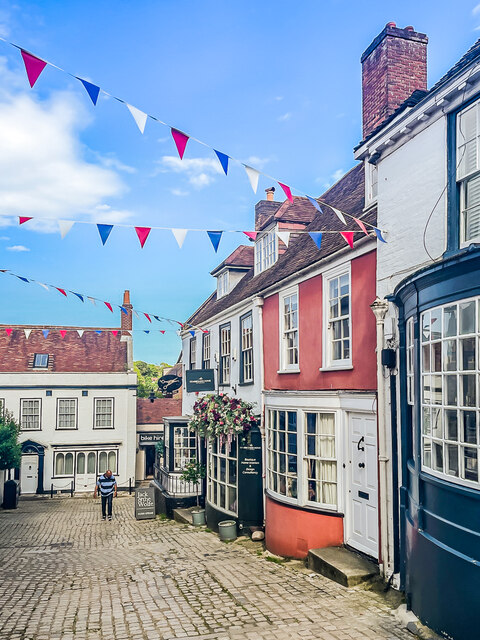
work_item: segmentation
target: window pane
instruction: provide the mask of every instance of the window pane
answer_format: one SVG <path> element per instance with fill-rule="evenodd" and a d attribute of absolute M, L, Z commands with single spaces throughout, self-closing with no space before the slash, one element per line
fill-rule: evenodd
<path fill-rule="evenodd" d="M 465 479 L 474 481 L 478 481 L 478 456 L 477 449 L 464 447 L 464 475 Z"/>
<path fill-rule="evenodd" d="M 107 469 L 107 453 L 102 451 L 99 455 L 99 473 L 104 473 Z"/>
<path fill-rule="evenodd" d="M 444 310 L 444 336 L 448 337 L 457 336 L 457 309 L 456 304 L 455 306 L 445 307 Z"/>
<path fill-rule="evenodd" d="M 108 467 L 114 474 L 116 471 L 116 452 L 111 451 L 113 452 L 109 452 L 108 457 Z"/>
<path fill-rule="evenodd" d="M 460 303 L 459 307 L 460 313 L 460 334 L 467 334 L 475 332 L 475 301 L 471 301 L 464 303 Z"/>
<path fill-rule="evenodd" d="M 476 413 L 472 411 L 462 411 L 462 441 L 471 444 L 477 444 Z"/>
<path fill-rule="evenodd" d="M 64 475 L 64 456 L 62 453 L 58 453 L 56 456 L 55 474 L 58 475 Z"/>
<path fill-rule="evenodd" d="M 446 467 L 445 471 L 450 475 L 458 477 L 459 475 L 458 452 L 458 445 L 445 444 L 446 462 Z"/>
<path fill-rule="evenodd" d="M 475 370 L 475 344 L 476 340 L 473 336 L 469 338 L 465 338 L 460 340 L 461 355 L 461 370 Z"/>
<path fill-rule="evenodd" d="M 80 453 L 78 454 L 77 455 L 77 474 L 84 474 L 85 472 L 85 455 L 84 453 Z"/>
<path fill-rule="evenodd" d="M 96 455 L 93 451 L 88 454 L 87 461 L 87 473 L 90 474 L 95 474 L 96 468 L 95 470 L 96 464 Z"/>
<path fill-rule="evenodd" d="M 65 456 L 65 474 L 68 475 L 72 475 L 73 473 L 73 454 L 68 452 Z"/>
<path fill-rule="evenodd" d="M 451 440 L 458 441 L 458 434 L 457 411 L 455 410 L 445 410 L 446 430 L 446 439 Z"/>

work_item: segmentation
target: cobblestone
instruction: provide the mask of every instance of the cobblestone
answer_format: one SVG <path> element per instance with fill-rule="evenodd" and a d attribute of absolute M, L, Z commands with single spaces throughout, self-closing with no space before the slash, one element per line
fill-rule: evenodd
<path fill-rule="evenodd" d="M 136 521 L 133 516 L 133 500 L 128 496 L 115 500 L 113 522 L 101 521 L 99 504 L 90 499 L 21 500 L 18 510 L 0 512 L 0 640 L 183 640 L 193 638 L 200 640 L 311 640 L 409 640 L 412 636 L 399 625 L 380 596 L 360 589 L 348 590 L 320 576 L 300 572 L 269 562 L 238 545 L 221 543 L 215 535 L 169 521 Z"/>

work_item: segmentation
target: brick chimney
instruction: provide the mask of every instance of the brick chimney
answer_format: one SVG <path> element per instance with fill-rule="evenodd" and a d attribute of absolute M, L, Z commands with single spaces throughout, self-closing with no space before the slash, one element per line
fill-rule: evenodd
<path fill-rule="evenodd" d="M 130 302 L 130 294 L 129 290 L 125 290 L 124 293 L 122 306 L 127 310 L 127 315 L 121 310 L 121 327 L 122 331 L 132 331 L 132 305 Z"/>
<path fill-rule="evenodd" d="M 428 39 L 426 35 L 415 31 L 413 27 L 408 26 L 403 29 L 397 28 L 395 22 L 390 22 L 373 41 L 363 54 L 361 58 L 362 68 L 362 99 L 363 121 L 363 137 L 365 138 L 386 119 L 416 90 L 427 91 L 427 47 Z"/>
<path fill-rule="evenodd" d="M 267 195 L 267 201 L 274 201 L 274 199 L 275 187 L 272 187 L 265 189 L 265 191 Z"/>

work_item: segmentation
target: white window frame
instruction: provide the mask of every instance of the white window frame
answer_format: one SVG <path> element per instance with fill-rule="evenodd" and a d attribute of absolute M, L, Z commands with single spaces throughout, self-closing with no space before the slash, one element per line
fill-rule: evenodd
<path fill-rule="evenodd" d="M 300 323 L 299 302 L 299 290 L 298 285 L 285 290 L 279 294 L 279 373 L 288 372 L 300 372 L 300 342 L 299 327 Z M 297 304 L 297 319 L 296 328 L 287 330 L 285 328 L 284 306 L 286 298 L 293 297 L 291 296 L 296 296 Z M 287 363 L 287 347 L 286 332 L 291 333 L 296 330 L 297 346 L 297 363 Z"/>
<path fill-rule="evenodd" d="M 365 161 L 365 193 L 366 207 L 376 202 L 378 198 L 378 166 Z"/>
<path fill-rule="evenodd" d="M 478 234 L 468 239 L 466 237 L 466 230 L 467 204 L 466 197 L 469 181 L 480 179 L 480 99 L 458 112 L 456 116 L 456 152 L 455 156 L 456 170 L 456 179 L 460 189 L 460 208 L 459 212 L 460 220 L 460 246 L 464 247 L 472 243 L 480 241 L 480 223 Z M 466 132 L 462 130 L 461 123 L 462 118 L 470 112 L 474 112 L 475 126 L 475 131 L 472 137 L 465 137 Z M 474 165 L 467 171 L 464 166 L 463 161 L 468 157 L 467 150 L 469 144 L 471 149 L 475 149 L 476 160 Z M 476 208 L 480 209 L 480 202 Z"/>
<path fill-rule="evenodd" d="M 202 340 L 202 369 L 210 369 L 211 361 L 211 336 L 210 332 L 206 332 L 208 333 L 203 333 Z M 208 364 L 208 366 L 204 365 Z"/>
<path fill-rule="evenodd" d="M 420 348 L 421 352 L 420 364 L 421 412 L 421 453 L 422 471 L 429 474 L 462 486 L 480 489 L 480 363 L 480 296 L 455 301 L 429 309 L 421 314 Z M 460 321 L 460 308 L 467 305 L 475 300 L 475 332 L 461 332 Z M 461 476 L 465 474 L 464 449 L 476 450 L 477 468 L 477 480 L 471 480 Z M 466 413 L 475 415 L 475 442 L 467 441 L 462 432 L 462 417 L 466 418 Z M 456 447 L 458 476 L 447 472 L 447 452 Z M 468 340 L 473 345 L 475 358 L 472 366 L 464 367 L 463 356 L 469 352 L 462 349 Z M 473 388 L 475 396 L 475 405 L 471 404 L 462 387 L 466 379 L 474 378 Z M 451 331 L 453 324 L 448 328 L 445 322 L 451 307 L 456 307 L 456 334 Z M 441 447 L 442 459 L 442 470 L 435 469 L 435 447 Z M 440 337 L 431 335 L 432 317 L 431 313 L 437 323 L 440 315 Z M 455 418 L 452 423 L 456 428 L 449 432 L 447 417 Z M 460 402 L 466 398 L 466 403 Z"/>
<path fill-rule="evenodd" d="M 94 400 L 94 424 L 93 429 L 114 429 L 114 397 L 95 397 Z M 108 415 L 107 413 L 99 413 L 97 408 L 97 404 L 101 401 L 106 400 L 111 400 L 111 410 L 110 414 L 111 418 L 111 425 L 98 425 L 97 420 L 99 416 Z"/>
<path fill-rule="evenodd" d="M 0 398 L 0 414 L 3 414 L 5 410 L 5 400 L 4 398 Z"/>
<path fill-rule="evenodd" d="M 42 419 L 41 421 L 42 413 L 42 404 L 41 399 L 35 398 L 24 398 L 20 400 L 20 422 L 22 431 L 37 431 L 41 430 L 42 426 Z M 34 402 L 38 407 L 38 426 L 32 428 L 28 428 L 24 426 L 24 403 L 28 402 Z M 37 415 L 33 413 L 28 415 L 29 417 Z"/>
<path fill-rule="evenodd" d="M 231 382 L 232 368 L 232 339 L 231 322 L 219 326 L 219 386 L 230 386 Z M 229 337 L 228 344 L 228 352 L 223 351 L 226 341 L 223 340 L 223 330 L 228 330 Z M 228 376 L 225 376 L 225 372 L 227 372 Z"/>
<path fill-rule="evenodd" d="M 36 353 L 34 354 L 33 363 L 33 368 L 36 369 L 41 369 L 43 370 L 48 369 L 50 358 L 49 354 L 41 353 Z M 40 361 L 41 361 L 45 358 L 47 359 L 46 360 L 45 364 L 36 364 L 37 358 L 38 356 Z"/>
<path fill-rule="evenodd" d="M 346 264 L 343 264 L 322 274 L 323 304 L 323 327 L 322 370 L 336 370 L 353 369 L 352 317 L 352 290 L 351 267 L 351 261 Z M 335 279 L 339 278 L 343 275 L 348 275 L 349 283 L 349 313 L 348 317 L 349 335 L 349 357 L 337 360 L 333 360 L 332 347 L 333 326 L 330 319 L 330 282 Z"/>
<path fill-rule="evenodd" d="M 78 402 L 77 398 L 57 398 L 56 425 L 56 430 L 74 430 L 78 429 Z M 63 402 L 73 402 L 74 412 L 74 422 L 73 426 L 60 426 L 61 419 L 61 415 L 71 415 L 71 413 L 60 412 L 60 408 Z"/>
<path fill-rule="evenodd" d="M 253 314 L 251 311 L 240 317 L 240 384 L 251 384 L 254 380 L 254 353 L 253 330 Z M 244 323 L 246 320 L 250 320 L 251 326 L 249 330 L 244 332 Z M 247 375 L 249 371 L 251 375 Z"/>
<path fill-rule="evenodd" d="M 228 269 L 220 273 L 217 277 L 217 300 L 229 293 L 229 273 Z"/>
<path fill-rule="evenodd" d="M 181 472 L 186 465 L 194 459 L 198 461 L 198 440 L 195 434 L 189 430 L 188 425 L 180 424 L 175 424 L 173 427 L 173 471 L 177 472 Z"/>
<path fill-rule="evenodd" d="M 238 491 L 239 461 L 238 457 L 239 447 L 238 437 L 234 436 L 235 445 L 232 443 L 230 450 L 228 443 L 225 441 L 222 448 L 218 437 L 214 443 L 209 441 L 207 451 L 207 467 L 209 471 L 207 475 L 207 500 L 218 509 L 235 517 L 238 513 Z M 225 487 L 225 503 L 230 506 L 235 503 L 236 509 L 231 509 L 221 505 L 219 495 L 221 486 Z M 230 482 L 230 461 L 236 461 L 236 471 L 235 482 Z M 225 460 L 225 480 L 220 479 L 221 460 Z M 231 488 L 235 488 L 235 501 L 231 504 L 231 498 L 227 494 Z M 214 489 L 215 485 L 217 489 L 217 500 L 214 499 Z M 235 456 L 232 453 L 232 448 L 235 446 Z M 214 474 L 214 464 L 216 471 Z M 216 446 L 216 451 L 213 450 Z"/>
<path fill-rule="evenodd" d="M 256 239 L 255 244 L 255 262 L 254 275 L 257 275 L 274 265 L 278 258 L 278 238 L 276 232 L 276 226 L 259 234 Z"/>
<path fill-rule="evenodd" d="M 189 351 L 190 349 L 189 366 L 190 370 L 192 370 L 196 369 L 197 359 L 196 361 L 197 341 L 196 337 L 190 337 Z"/>

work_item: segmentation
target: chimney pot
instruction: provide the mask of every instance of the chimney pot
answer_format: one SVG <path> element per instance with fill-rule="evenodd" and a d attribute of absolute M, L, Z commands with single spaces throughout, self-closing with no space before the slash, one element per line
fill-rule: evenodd
<path fill-rule="evenodd" d="M 265 191 L 267 195 L 267 200 L 269 201 L 273 201 L 274 199 L 274 197 L 275 187 L 272 187 L 265 189 Z"/>
<path fill-rule="evenodd" d="M 394 22 L 390 22 L 385 26 L 394 28 L 396 27 L 396 23 Z"/>
<path fill-rule="evenodd" d="M 406 28 L 405 26 L 405 31 L 414 31 L 414 27 L 412 26 L 407 26 Z"/>

